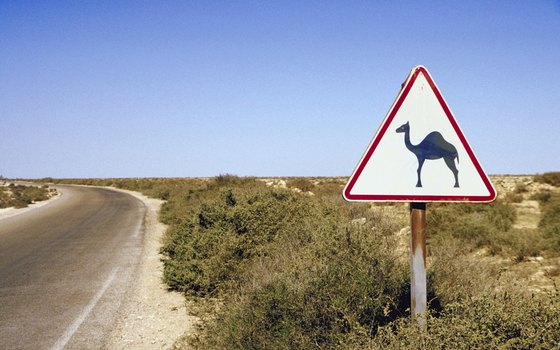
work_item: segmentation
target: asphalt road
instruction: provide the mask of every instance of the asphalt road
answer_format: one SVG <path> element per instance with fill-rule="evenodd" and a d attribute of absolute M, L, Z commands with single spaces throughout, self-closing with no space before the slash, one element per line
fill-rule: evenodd
<path fill-rule="evenodd" d="M 119 307 L 126 296 L 127 288 L 134 283 L 134 273 L 141 254 L 143 233 L 142 224 L 146 209 L 142 202 L 127 194 L 106 189 L 64 186 L 56 186 L 63 195 L 49 204 L 12 217 L 0 219 L 0 349 L 101 349 L 118 316 Z"/>

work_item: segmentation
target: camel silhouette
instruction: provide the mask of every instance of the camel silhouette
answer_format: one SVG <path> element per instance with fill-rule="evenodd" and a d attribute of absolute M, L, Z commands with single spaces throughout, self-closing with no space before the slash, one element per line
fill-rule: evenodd
<path fill-rule="evenodd" d="M 418 162 L 417 177 L 417 182 L 416 187 L 422 187 L 421 176 L 421 171 L 425 160 L 428 159 L 433 160 L 443 158 L 446 164 L 453 174 L 455 179 L 455 183 L 454 187 L 459 187 L 458 172 L 453 159 L 457 158 L 457 163 L 459 163 L 458 153 L 455 147 L 450 143 L 446 141 L 440 133 L 435 131 L 430 133 L 417 145 L 413 145 L 410 140 L 410 126 L 408 122 L 396 129 L 396 133 L 405 133 L 405 145 L 417 158 Z"/>

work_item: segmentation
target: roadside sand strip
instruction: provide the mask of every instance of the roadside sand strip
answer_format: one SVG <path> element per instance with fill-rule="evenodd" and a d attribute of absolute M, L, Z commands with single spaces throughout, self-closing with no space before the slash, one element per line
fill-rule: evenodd
<path fill-rule="evenodd" d="M 145 221 L 142 257 L 127 299 L 123 302 L 115 328 L 109 338 L 106 349 L 170 349 L 176 340 L 192 329 L 198 318 L 187 314 L 184 296 L 180 293 L 168 291 L 162 281 L 163 271 L 163 264 L 159 252 L 166 226 L 158 221 L 160 207 L 163 201 L 149 198 L 138 193 L 119 189 L 119 191 L 129 193 L 143 202 L 147 209 Z"/>

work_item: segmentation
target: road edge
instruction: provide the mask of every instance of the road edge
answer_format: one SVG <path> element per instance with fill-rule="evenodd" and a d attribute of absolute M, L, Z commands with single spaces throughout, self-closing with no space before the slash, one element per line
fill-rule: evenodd
<path fill-rule="evenodd" d="M 193 330 L 198 318 L 188 314 L 184 295 L 177 292 L 169 291 L 163 281 L 163 264 L 160 251 L 167 226 L 159 221 L 159 212 L 164 201 L 148 197 L 138 192 L 110 187 L 102 187 L 128 194 L 138 199 L 145 205 L 146 209 L 143 225 L 143 238 L 141 259 L 133 277 L 134 284 L 130 286 L 127 296 L 119 310 L 114 328 L 109 337 L 104 349 L 111 350 L 138 349 L 170 349 L 178 339 Z"/>

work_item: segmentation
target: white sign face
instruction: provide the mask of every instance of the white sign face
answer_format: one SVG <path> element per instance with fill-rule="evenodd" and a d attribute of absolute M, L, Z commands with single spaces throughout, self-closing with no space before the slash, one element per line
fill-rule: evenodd
<path fill-rule="evenodd" d="M 352 201 L 393 201 L 426 202 L 442 201 L 447 202 L 465 201 L 478 202 L 490 202 L 496 198 L 496 191 L 478 161 L 440 92 L 426 69 L 420 66 L 413 68 L 389 112 L 347 184 L 343 194 L 346 199 Z"/>

